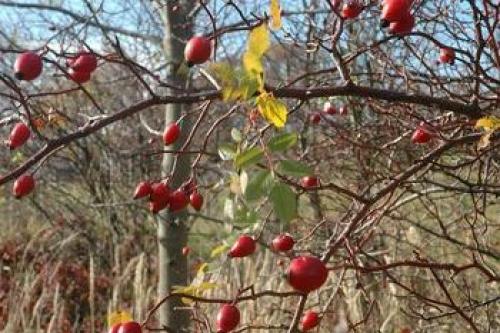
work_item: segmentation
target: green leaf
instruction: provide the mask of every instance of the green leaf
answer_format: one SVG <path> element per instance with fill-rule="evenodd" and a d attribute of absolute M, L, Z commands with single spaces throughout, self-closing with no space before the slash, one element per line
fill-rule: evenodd
<path fill-rule="evenodd" d="M 309 166 L 302 163 L 298 161 L 292 160 L 282 160 L 278 165 L 278 172 L 285 175 L 295 177 L 301 177 L 311 175 L 313 174 L 313 171 Z"/>
<path fill-rule="evenodd" d="M 250 201 L 256 200 L 268 193 L 269 187 L 269 183 L 272 179 L 271 174 L 268 170 L 258 172 L 255 176 L 250 179 L 246 187 L 244 194 L 246 199 Z"/>
<path fill-rule="evenodd" d="M 261 148 L 257 147 L 253 147 L 236 155 L 235 160 L 235 164 L 238 169 L 246 168 L 247 167 L 259 162 L 263 156 L 263 152 Z"/>
<path fill-rule="evenodd" d="M 296 216 L 297 208 L 296 195 L 289 186 L 281 183 L 276 183 L 272 189 L 269 197 L 273 206 L 274 211 L 276 215 L 282 222 L 287 223 L 291 220 Z"/>
<path fill-rule="evenodd" d="M 225 161 L 234 159 L 234 158 L 236 154 L 236 148 L 233 144 L 225 143 L 218 146 L 218 153 L 222 160 L 226 160 Z"/>
<path fill-rule="evenodd" d="M 294 132 L 290 133 L 287 133 L 281 134 L 272 138 L 271 139 L 268 144 L 268 148 L 273 152 L 286 150 L 292 147 L 297 143 L 298 139 L 298 134 Z"/>

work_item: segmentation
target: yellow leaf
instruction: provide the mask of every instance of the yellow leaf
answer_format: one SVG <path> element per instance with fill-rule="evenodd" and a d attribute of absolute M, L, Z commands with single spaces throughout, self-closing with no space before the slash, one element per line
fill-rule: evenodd
<path fill-rule="evenodd" d="M 217 286 L 217 284 L 210 282 L 203 282 L 198 285 L 198 289 L 196 289 L 200 292 L 208 290 L 215 289 Z"/>
<path fill-rule="evenodd" d="M 109 314 L 107 320 L 108 318 L 108 327 L 111 327 L 117 324 L 128 322 L 133 320 L 131 314 L 125 311 L 116 311 Z"/>
<path fill-rule="evenodd" d="M 269 48 L 270 44 L 269 33 L 266 25 L 263 24 L 253 29 L 250 33 L 246 51 L 243 57 L 243 65 L 247 73 L 254 81 L 258 82 L 258 89 L 263 93 L 264 83 L 263 75 L 264 69 L 262 63 L 262 57 Z"/>
<path fill-rule="evenodd" d="M 209 282 L 203 282 L 197 285 L 183 286 L 173 286 L 174 291 L 173 292 L 173 293 L 189 295 L 197 297 L 201 296 L 203 292 L 204 291 L 216 288 L 217 284 Z M 186 304 L 190 304 L 194 301 L 188 298 L 184 297 L 180 299 L 182 300 L 182 302 Z"/>
<path fill-rule="evenodd" d="M 266 25 L 262 24 L 261 25 L 253 29 L 250 33 L 246 52 L 254 55 L 258 57 L 262 57 L 269 48 L 270 47 L 270 43 L 268 30 Z"/>
<path fill-rule="evenodd" d="M 266 121 L 272 124 L 278 128 L 282 128 L 286 124 L 288 111 L 286 105 L 282 102 L 274 98 L 273 94 L 267 93 L 263 93 L 257 97 L 256 101 L 258 109 Z"/>
<path fill-rule="evenodd" d="M 205 273 L 206 268 L 207 270 L 208 264 L 206 263 L 204 263 L 200 265 L 197 271 L 196 276 L 203 276 Z"/>
<path fill-rule="evenodd" d="M 236 69 L 231 65 L 227 63 L 214 63 L 209 68 L 210 73 L 216 78 L 217 82 L 221 85 L 223 101 L 235 101 L 241 99 L 246 100 L 252 97 L 256 91 L 258 83 L 244 71 L 241 69 Z"/>
<path fill-rule="evenodd" d="M 191 285 L 187 286 L 174 286 L 172 287 L 173 291 L 172 293 L 181 294 L 194 295 L 196 291 L 196 286 L 194 285 Z"/>
<path fill-rule="evenodd" d="M 272 28 L 276 30 L 280 29 L 282 26 L 281 15 L 281 11 L 280 4 L 279 0 L 271 0 L 270 9 L 270 11 L 272 19 Z"/>
<path fill-rule="evenodd" d="M 213 249 L 212 250 L 210 256 L 213 258 L 218 256 L 225 252 L 229 247 L 225 244 L 223 244 L 218 246 Z"/>
<path fill-rule="evenodd" d="M 484 117 L 479 119 L 476 123 L 475 127 L 477 128 L 481 128 L 481 127 L 488 131 L 491 130 L 495 130 L 500 129 L 500 118 L 494 116 L 490 116 L 488 117 Z"/>

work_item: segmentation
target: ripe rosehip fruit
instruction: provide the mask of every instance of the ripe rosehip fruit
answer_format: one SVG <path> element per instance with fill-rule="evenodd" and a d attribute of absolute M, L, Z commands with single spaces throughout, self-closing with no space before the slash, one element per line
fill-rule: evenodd
<path fill-rule="evenodd" d="M 273 239 L 272 243 L 272 247 L 275 251 L 280 252 L 286 252 L 292 249 L 294 245 L 294 240 L 290 235 L 286 234 L 281 234 L 283 235 L 279 235 Z"/>
<path fill-rule="evenodd" d="M 186 45 L 184 53 L 185 59 L 190 67 L 195 64 L 201 64 L 205 62 L 210 58 L 212 51 L 212 45 L 210 40 L 204 37 L 200 36 L 196 36 L 191 38 Z"/>
<path fill-rule="evenodd" d="M 9 146 L 11 150 L 15 149 L 23 145 L 29 138 L 31 134 L 29 127 L 25 124 L 21 122 L 18 122 L 13 128 L 10 134 L 9 141 Z"/>
<path fill-rule="evenodd" d="M 388 27 L 390 23 L 403 20 L 406 15 L 408 15 L 412 2 L 412 0 L 388 0 L 384 1 L 381 18 L 381 22 L 380 24 L 382 28 Z"/>
<path fill-rule="evenodd" d="M 251 236 L 247 235 L 241 235 L 234 244 L 229 251 L 228 254 L 229 257 L 243 257 L 248 256 L 254 253 L 256 249 L 256 242 Z"/>
<path fill-rule="evenodd" d="M 203 204 L 203 197 L 199 192 L 195 191 L 190 195 L 189 200 L 191 205 L 195 210 L 199 211 L 201 208 Z"/>
<path fill-rule="evenodd" d="M 121 326 L 121 324 L 117 324 L 113 325 L 109 330 L 108 333 L 118 333 L 118 331 Z"/>
<path fill-rule="evenodd" d="M 33 190 L 35 186 L 35 181 L 32 175 L 26 174 L 24 174 L 17 178 L 13 186 L 12 192 L 16 199 L 19 199 L 31 193 Z"/>
<path fill-rule="evenodd" d="M 152 193 L 152 189 L 150 184 L 148 183 L 150 182 L 143 181 L 138 184 L 134 192 L 133 199 L 137 199 L 142 198 L 148 196 Z"/>
<path fill-rule="evenodd" d="M 41 73 L 43 69 L 43 65 L 41 57 L 37 54 L 32 52 L 24 52 L 19 55 L 16 59 L 14 66 L 14 71 L 16 79 L 30 81 L 36 79 Z"/>
<path fill-rule="evenodd" d="M 301 179 L 301 184 L 303 188 L 308 189 L 312 188 L 320 186 L 319 185 L 319 181 L 317 177 L 313 176 L 306 176 Z"/>
<path fill-rule="evenodd" d="M 91 73 L 90 72 L 82 71 L 78 71 L 71 69 L 68 72 L 69 78 L 76 83 L 81 84 L 85 83 L 89 81 L 91 77 Z"/>
<path fill-rule="evenodd" d="M 328 276 L 328 271 L 324 263 L 316 257 L 306 256 L 300 256 L 293 259 L 290 264 L 287 275 L 288 283 L 296 290 L 303 293 L 308 293 L 322 287 Z"/>
<path fill-rule="evenodd" d="M 162 182 L 158 182 L 160 183 L 155 183 L 151 185 L 151 189 L 150 198 L 151 201 L 159 201 L 168 202 L 170 198 L 171 191 L 167 184 L 166 184 Z"/>
<path fill-rule="evenodd" d="M 179 138 L 180 134 L 180 128 L 178 124 L 174 122 L 169 124 L 168 124 L 165 129 L 163 134 L 163 138 L 164 144 L 168 146 L 172 144 Z"/>
<path fill-rule="evenodd" d="M 353 19 L 355 18 L 362 12 L 363 8 L 362 4 L 357 0 L 349 0 L 348 2 L 344 4 L 341 12 L 341 16 L 345 19 Z"/>
<path fill-rule="evenodd" d="M 189 198 L 185 192 L 183 190 L 177 189 L 176 191 L 172 192 L 169 199 L 170 207 L 170 211 L 172 212 L 176 212 L 181 210 L 185 208 L 189 203 Z"/>
<path fill-rule="evenodd" d="M 454 64 L 455 58 L 455 52 L 453 49 L 447 48 L 441 48 L 440 53 L 439 61 L 444 64 L 446 63 L 449 64 Z"/>
<path fill-rule="evenodd" d="M 183 256 L 188 256 L 191 250 L 190 247 L 186 246 L 182 248 L 182 252 Z"/>
<path fill-rule="evenodd" d="M 412 143 L 417 144 L 421 144 L 429 142 L 432 138 L 433 136 L 431 132 L 424 126 L 419 126 L 414 132 L 411 138 Z"/>
<path fill-rule="evenodd" d="M 316 124 L 320 123 L 321 119 L 321 117 L 319 113 L 316 112 L 314 113 L 310 116 L 310 121 L 312 124 Z"/>
<path fill-rule="evenodd" d="M 312 311 L 306 311 L 303 316 L 301 321 L 302 327 L 302 331 L 306 332 L 314 328 L 319 324 L 319 320 L 320 320 L 319 316 L 316 312 Z"/>
<path fill-rule="evenodd" d="M 169 201 L 167 200 L 153 200 L 149 202 L 149 209 L 152 214 L 156 214 L 160 212 L 162 210 L 168 207 L 169 203 Z"/>
<path fill-rule="evenodd" d="M 240 321 L 240 313 L 237 307 L 233 305 L 228 304 L 224 304 L 220 309 L 217 315 L 216 323 L 217 329 L 217 333 L 227 333 L 231 331 L 236 328 Z"/>
<path fill-rule="evenodd" d="M 136 322 L 132 321 L 130 322 L 129 322 L 121 324 L 121 325 L 118 330 L 118 333 L 142 333 L 142 329 L 140 324 Z"/>
<path fill-rule="evenodd" d="M 337 113 L 337 112 L 336 108 L 329 102 L 324 103 L 323 112 L 328 113 L 326 114 L 333 115 Z"/>
<path fill-rule="evenodd" d="M 407 34 L 411 32 L 415 24 L 415 19 L 414 17 L 411 13 L 407 12 L 407 14 L 401 20 L 397 21 L 391 22 L 389 28 L 389 32 L 394 35 L 400 35 Z"/>
<path fill-rule="evenodd" d="M 68 66 L 75 71 L 80 72 L 85 72 L 90 73 L 94 71 L 97 67 L 97 59 L 95 55 L 91 53 L 87 52 L 80 52 L 73 58 L 67 62 Z"/>

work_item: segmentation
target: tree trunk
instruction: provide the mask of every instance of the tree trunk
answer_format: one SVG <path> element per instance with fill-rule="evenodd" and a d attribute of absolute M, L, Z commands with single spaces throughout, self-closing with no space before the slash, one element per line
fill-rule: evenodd
<path fill-rule="evenodd" d="M 158 221 L 159 267 L 158 295 L 160 299 L 171 292 L 173 285 L 187 285 L 187 260 L 182 254 L 182 247 L 186 245 L 188 233 L 186 222 L 187 217 L 185 213 L 172 213 L 166 212 L 160 214 Z M 168 81 L 179 88 L 187 85 L 187 76 L 178 70 L 183 61 L 184 41 L 189 37 L 191 26 L 186 20 L 188 7 L 188 1 L 178 1 L 174 4 L 168 2 L 161 7 L 165 30 L 164 46 L 165 58 L 168 62 Z M 189 332 L 189 312 L 185 310 L 179 310 L 178 307 L 183 307 L 179 299 L 172 299 L 165 303 L 158 311 L 160 327 L 167 327 L 169 332 Z M 175 164 L 175 154 L 165 154 L 162 163 L 162 173 L 165 178 L 175 166 L 174 174 L 169 184 L 174 189 L 183 183 L 190 175 L 190 160 L 188 154 L 179 154 L 177 163 Z M 166 106 L 166 115 L 165 120 L 166 124 L 177 121 L 185 106 L 170 104 Z M 182 135 L 175 145 L 176 150 L 182 145 L 191 126 L 185 119 L 182 124 Z M 175 94 L 170 88 L 168 94 Z"/>

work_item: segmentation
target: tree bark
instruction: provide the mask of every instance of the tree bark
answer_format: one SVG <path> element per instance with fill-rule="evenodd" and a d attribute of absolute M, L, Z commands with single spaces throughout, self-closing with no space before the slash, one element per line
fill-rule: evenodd
<path fill-rule="evenodd" d="M 186 224 L 187 216 L 185 212 L 173 213 L 167 211 L 159 215 L 158 222 L 159 270 L 158 295 L 160 299 L 171 292 L 173 285 L 187 285 L 187 260 L 182 254 L 182 248 L 187 244 L 188 232 Z M 189 37 L 191 26 L 186 20 L 188 7 L 187 1 L 178 1 L 174 4 L 171 2 L 163 3 L 162 12 L 165 33 L 164 42 L 165 59 L 168 63 L 168 81 L 179 88 L 187 85 L 187 75 L 178 69 L 183 62 L 184 41 Z M 166 302 L 158 311 L 160 327 L 167 327 L 169 332 L 189 332 L 190 323 L 188 311 L 177 309 L 183 305 L 178 298 Z M 173 190 L 183 183 L 190 176 L 190 159 L 188 154 L 179 154 L 175 163 L 176 156 L 172 154 L 165 154 L 162 163 L 162 173 L 163 177 L 170 175 L 173 167 L 175 170 L 169 184 Z M 182 104 L 170 104 L 166 105 L 165 123 L 167 124 L 178 120 L 184 108 Z M 182 145 L 190 129 L 190 123 L 185 119 L 181 125 L 182 134 L 175 144 L 176 150 Z M 168 92 L 169 95 L 174 94 L 173 90 Z"/>

